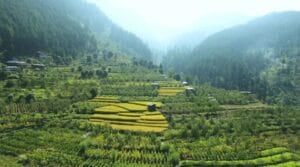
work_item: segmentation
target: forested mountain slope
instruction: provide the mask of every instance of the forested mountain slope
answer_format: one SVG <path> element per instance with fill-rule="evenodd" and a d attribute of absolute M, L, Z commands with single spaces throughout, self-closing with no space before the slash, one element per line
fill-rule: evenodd
<path fill-rule="evenodd" d="M 106 44 L 111 45 L 126 53 L 137 57 L 150 59 L 151 52 L 138 37 L 133 34 L 126 31 L 111 22 L 97 7 L 82 0 L 28 0 L 24 1 L 12 0 L 0 0 L 0 51 L 4 56 L 4 61 L 13 57 L 23 57 L 28 55 L 32 56 L 36 51 L 43 51 L 52 53 L 59 56 L 64 57 L 80 55 L 83 50 L 90 53 L 97 53 L 97 44 L 99 41 Z"/>
<path fill-rule="evenodd" d="M 210 83 L 215 86 L 222 87 L 229 89 L 249 90 L 257 93 L 260 98 L 271 102 L 275 102 L 299 104 L 297 98 L 299 95 L 299 85 L 300 71 L 298 65 L 300 61 L 299 57 L 300 53 L 300 12 L 285 12 L 281 13 L 275 13 L 259 18 L 244 25 L 239 26 L 224 30 L 209 37 L 192 51 L 192 53 L 185 57 L 184 64 L 181 68 L 176 68 L 177 56 L 171 58 L 166 57 L 173 62 L 169 62 L 168 66 L 177 70 L 177 72 L 183 72 L 188 75 L 193 76 L 196 81 Z"/>

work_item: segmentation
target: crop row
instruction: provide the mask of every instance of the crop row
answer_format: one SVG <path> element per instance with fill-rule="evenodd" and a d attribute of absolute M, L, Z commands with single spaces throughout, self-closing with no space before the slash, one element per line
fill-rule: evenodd
<path fill-rule="evenodd" d="M 249 160 L 244 160 L 224 161 L 195 161 L 189 160 L 181 161 L 181 166 L 263 166 L 275 164 L 297 160 L 299 160 L 300 156 L 294 153 L 291 153 L 287 152 L 285 153 L 279 154 L 263 157 L 258 158 Z"/>
<path fill-rule="evenodd" d="M 95 159 L 109 159 L 114 162 L 114 161 L 118 161 L 130 163 L 140 163 L 157 164 L 161 164 L 167 162 L 167 158 L 166 154 L 161 153 L 157 153 L 153 154 L 154 153 L 141 152 L 137 150 L 126 152 L 115 150 L 92 149 L 87 149 L 85 153 L 87 157 Z"/>

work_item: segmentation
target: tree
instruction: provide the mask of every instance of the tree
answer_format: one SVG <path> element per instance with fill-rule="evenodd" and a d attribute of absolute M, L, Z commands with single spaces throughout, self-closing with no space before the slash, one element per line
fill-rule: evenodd
<path fill-rule="evenodd" d="M 196 126 L 192 126 L 191 133 L 194 138 L 198 138 L 200 135 L 200 131 L 198 127 Z"/>
<path fill-rule="evenodd" d="M 159 73 L 162 74 L 163 74 L 163 67 L 161 63 L 159 66 Z"/>
<path fill-rule="evenodd" d="M 173 167 L 174 166 L 175 166 L 179 164 L 180 160 L 180 154 L 174 150 L 171 150 L 170 157 L 169 155 L 169 160 Z"/>
<path fill-rule="evenodd" d="M 94 88 L 90 90 L 91 97 L 92 99 L 96 97 L 98 93 L 97 89 L 95 88 Z"/>
<path fill-rule="evenodd" d="M 83 68 L 81 67 L 83 66 L 79 66 L 77 70 L 77 71 L 81 72 Z"/>
<path fill-rule="evenodd" d="M 7 97 L 6 101 L 8 102 L 6 103 L 12 103 L 14 98 L 15 97 L 11 94 L 10 93 Z"/>
<path fill-rule="evenodd" d="M 86 63 L 87 61 L 87 64 L 91 65 L 93 60 L 92 61 L 92 57 L 91 56 L 87 56 Z"/>
<path fill-rule="evenodd" d="M 26 95 L 25 99 L 26 103 L 30 103 L 35 99 L 34 94 L 33 94 L 29 93 L 31 94 Z"/>
<path fill-rule="evenodd" d="M 5 80 L 7 78 L 7 74 L 1 67 L 0 69 L 0 80 Z"/>
<path fill-rule="evenodd" d="M 177 73 L 172 77 L 176 80 L 178 81 L 182 80 L 181 79 L 180 75 Z"/>
<path fill-rule="evenodd" d="M 96 75 L 100 78 L 106 78 L 108 75 L 107 71 L 103 70 L 99 70 L 101 69 L 97 70 L 96 71 Z"/>
<path fill-rule="evenodd" d="M 16 102 L 19 103 L 24 103 L 25 102 L 25 98 L 24 95 L 20 95 L 17 100 Z"/>
<path fill-rule="evenodd" d="M 15 83 L 13 81 L 9 80 L 8 80 L 4 86 L 6 88 L 11 88 L 15 86 Z"/>

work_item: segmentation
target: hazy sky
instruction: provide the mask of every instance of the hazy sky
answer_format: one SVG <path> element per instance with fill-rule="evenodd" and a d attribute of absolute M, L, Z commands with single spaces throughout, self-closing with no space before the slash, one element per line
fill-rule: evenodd
<path fill-rule="evenodd" d="M 114 22 L 118 24 L 125 29 L 130 31 L 145 39 L 146 38 L 151 38 L 162 41 L 173 37 L 182 32 L 186 31 L 192 27 L 208 20 L 213 17 L 229 15 L 253 16 L 253 17 L 267 14 L 267 13 L 276 11 L 295 10 L 300 10 L 300 0 L 87 0 L 96 3 L 107 16 Z"/>

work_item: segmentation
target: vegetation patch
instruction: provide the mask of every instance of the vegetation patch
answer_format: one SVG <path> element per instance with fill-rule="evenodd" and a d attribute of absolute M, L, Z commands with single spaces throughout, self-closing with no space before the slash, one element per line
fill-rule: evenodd
<path fill-rule="evenodd" d="M 141 111 L 142 112 L 147 111 L 147 107 L 143 105 L 132 104 L 128 103 L 118 103 L 114 104 L 114 105 L 125 109 L 132 112 L 137 112 Z"/>
<path fill-rule="evenodd" d="M 224 161 L 195 161 L 189 160 L 181 161 L 180 165 L 183 166 L 263 166 L 284 163 L 292 161 L 298 161 L 300 158 L 300 157 L 298 154 L 287 152 L 283 153 L 281 153 L 274 155 L 264 157 L 260 157 L 255 159 L 246 160 L 242 160 Z"/>
<path fill-rule="evenodd" d="M 110 103 L 118 103 L 119 101 L 119 97 L 113 96 L 97 96 L 99 97 L 95 97 L 95 98 L 89 101 L 93 102 L 97 102 Z"/>
<path fill-rule="evenodd" d="M 290 152 L 289 151 L 286 147 L 275 147 L 277 148 L 273 148 L 261 151 L 261 156 L 263 156 L 261 157 L 274 155 L 286 152 Z"/>

